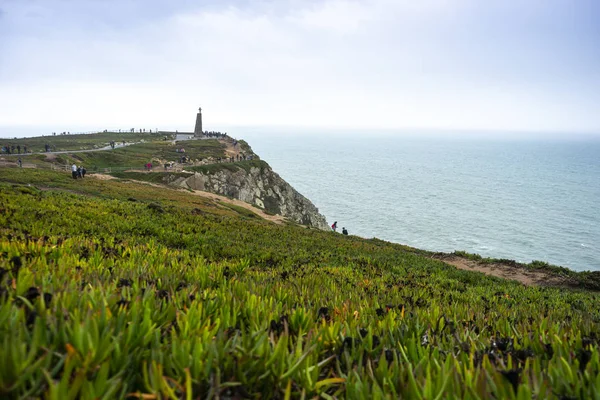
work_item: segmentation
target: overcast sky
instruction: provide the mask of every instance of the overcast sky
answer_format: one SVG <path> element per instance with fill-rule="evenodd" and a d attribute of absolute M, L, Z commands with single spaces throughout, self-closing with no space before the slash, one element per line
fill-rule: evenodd
<path fill-rule="evenodd" d="M 217 129 L 221 126 L 263 126 L 383 128 L 423 127 L 430 128 L 600 132 L 600 1 L 594 0 L 225 0 L 0 0 L 0 135 L 17 130 L 46 129 L 52 131 L 130 127 L 192 130 L 197 106 L 203 107 L 206 128 Z"/>

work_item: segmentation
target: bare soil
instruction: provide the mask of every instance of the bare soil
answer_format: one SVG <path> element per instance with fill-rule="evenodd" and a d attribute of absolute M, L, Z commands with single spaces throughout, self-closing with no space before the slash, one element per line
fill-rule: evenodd
<path fill-rule="evenodd" d="M 194 190 L 193 193 L 195 195 L 215 200 L 228 204 L 230 204 L 244 208 L 253 212 L 262 218 L 269 221 L 273 222 L 277 224 L 282 224 L 285 218 L 280 215 L 274 215 L 268 214 L 257 208 L 247 203 L 240 200 L 235 199 L 231 199 L 226 197 L 214 194 L 209 192 Z"/>
<path fill-rule="evenodd" d="M 527 286 L 540 286 L 567 287 L 571 288 L 577 286 L 577 282 L 567 277 L 559 276 L 554 273 L 548 271 L 531 269 L 518 265 L 499 263 L 487 263 L 475 261 L 470 259 L 453 254 L 441 254 L 437 253 L 432 258 L 438 259 L 459 269 L 464 270 L 484 273 L 484 274 L 505 279 L 515 280 Z"/>

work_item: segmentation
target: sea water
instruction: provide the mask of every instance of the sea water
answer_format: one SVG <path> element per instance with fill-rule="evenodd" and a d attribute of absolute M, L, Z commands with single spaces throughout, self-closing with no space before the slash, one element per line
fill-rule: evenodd
<path fill-rule="evenodd" d="M 600 270 L 600 140 L 514 140 L 408 136 L 367 132 L 349 135 L 270 133 L 254 130 L 238 135 L 247 139 L 256 153 L 269 162 L 275 171 L 316 205 L 330 224 L 337 220 L 339 228 L 346 227 L 350 233 L 367 238 L 374 237 L 423 249 L 447 252 L 462 250 L 488 257 L 515 259 L 521 262 L 540 260 L 578 270 Z"/>

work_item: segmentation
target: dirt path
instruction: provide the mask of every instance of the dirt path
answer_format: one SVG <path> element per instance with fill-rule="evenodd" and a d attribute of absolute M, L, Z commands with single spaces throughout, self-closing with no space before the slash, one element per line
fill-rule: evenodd
<path fill-rule="evenodd" d="M 84 153 L 102 151 L 107 151 L 125 147 L 130 145 L 142 143 L 140 142 L 127 142 L 124 144 L 120 144 L 116 143 L 114 148 L 110 145 L 98 148 L 81 150 L 70 150 L 60 151 L 38 152 L 31 152 L 20 154 L 19 153 L 15 154 L 14 153 L 10 154 L 2 154 L 3 157 L 24 157 L 32 155 L 40 155 L 40 154 L 52 157 L 51 155 L 61 154 L 80 153 Z"/>
<path fill-rule="evenodd" d="M 576 286 L 576 282 L 564 277 L 558 276 L 550 272 L 539 270 L 532 270 L 521 266 L 501 263 L 486 263 L 474 261 L 454 254 L 435 254 L 432 258 L 440 260 L 457 268 L 463 270 L 479 272 L 489 275 L 505 279 L 515 280 L 527 286 L 542 286 L 565 287 L 572 287 Z"/>
<path fill-rule="evenodd" d="M 264 219 L 277 224 L 283 224 L 285 220 L 281 215 L 271 215 L 266 213 L 260 209 L 240 200 L 233 199 L 208 192 L 196 190 L 190 192 L 185 190 L 187 193 L 206 198 L 211 200 L 244 208 L 254 213 Z M 149 182 L 134 180 L 130 180 L 134 182 L 164 189 L 175 190 L 184 190 Z M 110 175 L 100 174 L 96 173 L 88 175 L 91 177 L 102 180 L 111 180 L 116 178 Z"/>

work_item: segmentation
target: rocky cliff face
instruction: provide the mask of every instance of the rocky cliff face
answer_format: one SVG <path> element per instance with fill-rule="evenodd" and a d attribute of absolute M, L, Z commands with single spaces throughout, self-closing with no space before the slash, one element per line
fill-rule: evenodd
<path fill-rule="evenodd" d="M 179 177 L 174 183 L 183 187 L 210 192 L 238 199 L 257 206 L 272 214 L 279 214 L 297 223 L 320 229 L 327 230 L 329 227 L 324 216 L 319 213 L 317 208 L 305 197 L 298 192 L 275 172 L 271 168 L 265 161 L 255 161 L 242 166 L 235 164 L 219 164 L 197 169 L 190 177 Z"/>

